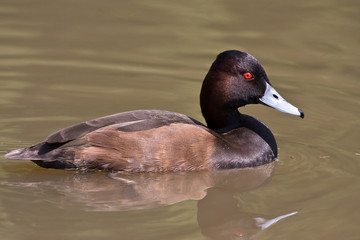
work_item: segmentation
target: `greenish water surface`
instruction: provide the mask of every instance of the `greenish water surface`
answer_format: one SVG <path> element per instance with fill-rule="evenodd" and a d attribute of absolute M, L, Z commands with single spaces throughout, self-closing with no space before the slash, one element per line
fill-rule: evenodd
<path fill-rule="evenodd" d="M 43 169 L 30 162 L 0 159 L 0 234 L 2 239 L 137 239 L 359 239 L 360 165 L 359 123 L 360 57 L 359 1 L 322 0 L 318 1 L 250 1 L 218 0 L 202 1 L 46 1 L 2 0 L 0 7 L 0 154 L 42 141 L 47 135 L 59 129 L 78 122 L 118 112 L 139 109 L 160 109 L 183 113 L 204 122 L 199 108 L 199 93 L 202 81 L 216 55 L 226 49 L 239 49 L 254 55 L 263 65 L 273 85 L 284 98 L 305 112 L 304 120 L 260 105 L 248 106 L 240 110 L 261 120 L 271 129 L 277 139 L 279 150 L 279 161 L 263 167 L 214 173 L 139 174 L 109 177 L 105 172 L 80 172 Z M 127 178 L 129 182 L 118 181 L 117 177 Z"/>

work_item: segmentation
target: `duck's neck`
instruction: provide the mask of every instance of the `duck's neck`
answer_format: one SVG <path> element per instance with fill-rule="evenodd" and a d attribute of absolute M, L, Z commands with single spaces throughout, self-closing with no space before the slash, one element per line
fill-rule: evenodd
<path fill-rule="evenodd" d="M 236 128 L 238 128 L 242 126 L 241 121 L 241 114 L 236 108 L 234 109 L 223 109 L 218 106 L 209 104 L 207 107 L 202 107 L 202 113 L 206 121 L 208 128 L 209 128 L 219 133 L 224 133 Z"/>
<path fill-rule="evenodd" d="M 200 95 L 200 100 L 201 110 L 204 117 L 209 128 L 219 133 L 224 133 L 241 126 L 241 115 L 237 108 L 243 105 L 238 101 L 234 102 L 230 100 L 230 96 L 228 96 L 226 89 L 227 88 L 233 87 L 220 79 L 227 78 L 224 76 L 229 74 L 220 71 L 212 70 L 213 65 L 209 72 L 206 76 L 203 83 Z"/>

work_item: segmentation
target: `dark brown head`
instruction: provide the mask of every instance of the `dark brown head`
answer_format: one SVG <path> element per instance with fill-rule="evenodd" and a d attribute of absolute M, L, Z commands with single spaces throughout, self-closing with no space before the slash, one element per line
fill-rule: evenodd
<path fill-rule="evenodd" d="M 209 128 L 219 132 L 227 131 L 240 126 L 240 113 L 236 109 L 247 104 L 252 104 L 261 103 L 275 108 L 281 111 L 296 115 L 303 116 L 302 112 L 288 103 L 272 88 L 264 69 L 258 61 L 252 56 L 244 52 L 234 50 L 231 50 L 220 53 L 214 62 L 204 80 L 201 91 L 200 98 L 201 109 Z"/>

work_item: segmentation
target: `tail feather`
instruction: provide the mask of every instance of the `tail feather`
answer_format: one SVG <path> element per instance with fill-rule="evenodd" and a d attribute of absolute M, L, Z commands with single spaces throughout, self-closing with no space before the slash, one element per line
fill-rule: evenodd
<path fill-rule="evenodd" d="M 32 161 L 38 165 L 45 168 L 68 169 L 72 169 L 76 168 L 73 162 L 75 154 L 73 148 L 60 148 L 66 143 L 56 144 L 51 144 L 44 142 L 37 144 L 27 148 L 23 148 L 11 151 L 3 156 L 8 159 L 27 160 Z"/>
<path fill-rule="evenodd" d="M 27 160 L 43 160 L 43 158 L 39 157 L 38 153 L 38 149 L 36 150 L 35 151 L 30 149 L 31 147 L 27 148 L 24 148 L 13 150 L 3 156 L 8 159 Z"/>

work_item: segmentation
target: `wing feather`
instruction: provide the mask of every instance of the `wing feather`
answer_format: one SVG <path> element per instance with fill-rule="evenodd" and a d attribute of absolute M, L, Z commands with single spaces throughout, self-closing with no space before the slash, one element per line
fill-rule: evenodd
<path fill-rule="evenodd" d="M 58 143 L 63 143 L 82 137 L 87 134 L 103 127 L 109 126 L 114 124 L 118 124 L 118 130 L 123 131 L 137 131 L 144 130 L 156 127 L 160 127 L 166 125 L 176 122 L 183 123 L 202 125 L 202 124 L 195 120 L 185 115 L 177 113 L 165 111 L 157 110 L 139 110 L 133 111 L 119 113 L 99 118 L 76 124 L 60 130 L 49 135 L 44 141 L 51 144 Z"/>

